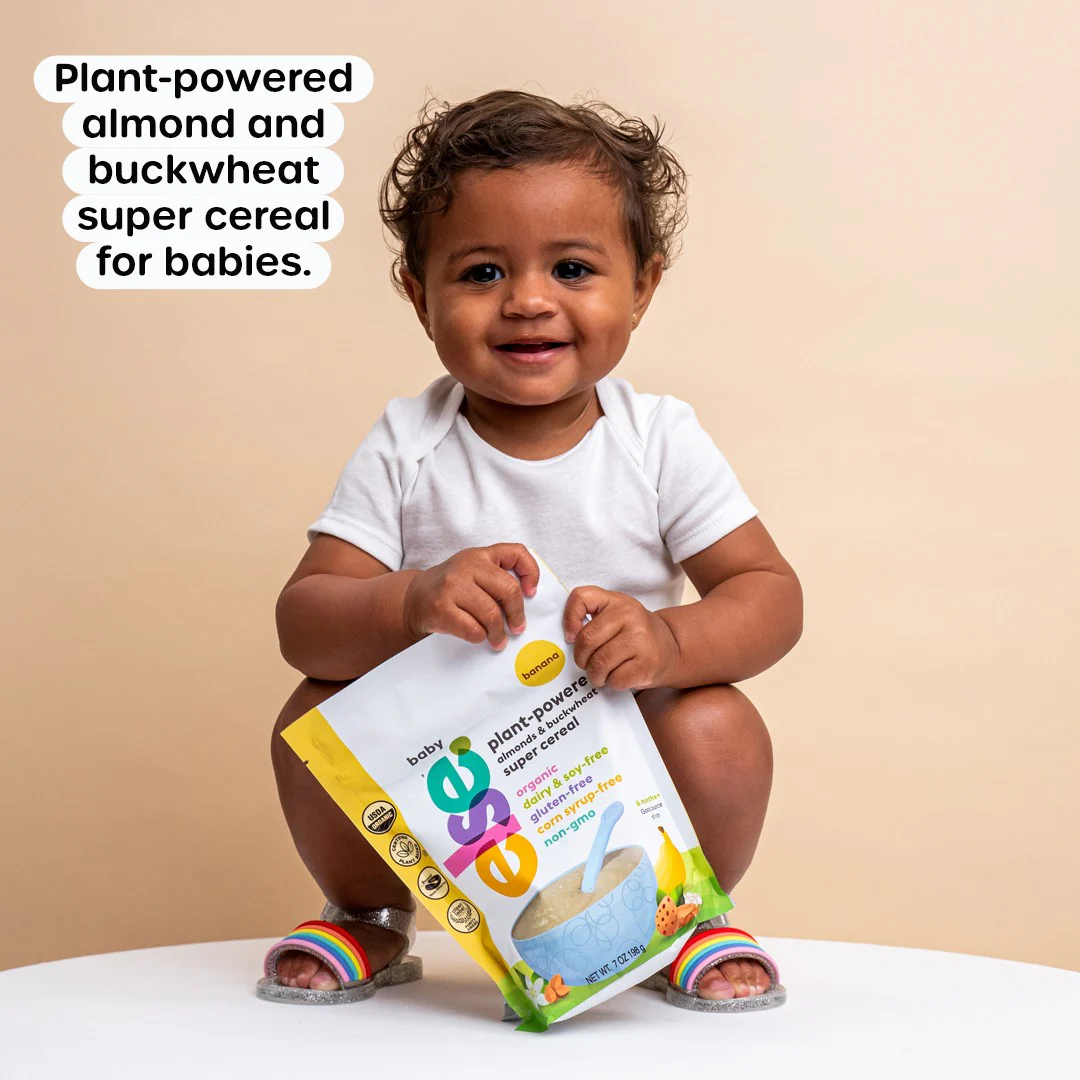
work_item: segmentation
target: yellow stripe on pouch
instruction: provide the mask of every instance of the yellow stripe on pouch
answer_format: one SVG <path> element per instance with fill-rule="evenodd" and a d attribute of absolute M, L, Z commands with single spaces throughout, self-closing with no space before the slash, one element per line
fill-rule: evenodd
<path fill-rule="evenodd" d="M 407 867 L 399 865 L 390 854 L 391 840 L 403 833 L 415 840 L 397 805 L 362 766 L 316 707 L 300 717 L 282 731 L 281 735 L 336 803 L 416 897 L 457 940 L 490 977 L 502 985 L 505 979 L 513 982 L 508 965 L 494 944 L 482 911 L 456 885 L 442 867 L 438 868 L 448 887 L 447 893 L 438 899 L 427 897 L 418 886 L 419 873 L 434 862 L 429 857 Z M 365 811 L 371 810 L 371 823 L 378 824 L 380 813 L 389 818 L 391 808 L 394 816 L 382 831 L 372 830 L 365 822 Z"/>

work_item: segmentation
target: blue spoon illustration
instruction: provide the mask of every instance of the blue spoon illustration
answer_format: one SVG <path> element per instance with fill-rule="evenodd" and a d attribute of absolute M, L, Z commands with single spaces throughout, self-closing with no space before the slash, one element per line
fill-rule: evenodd
<path fill-rule="evenodd" d="M 613 829 L 625 810 L 621 801 L 616 801 L 607 807 L 602 814 L 597 831 L 586 862 L 581 887 L 582 893 L 593 893 Z"/>

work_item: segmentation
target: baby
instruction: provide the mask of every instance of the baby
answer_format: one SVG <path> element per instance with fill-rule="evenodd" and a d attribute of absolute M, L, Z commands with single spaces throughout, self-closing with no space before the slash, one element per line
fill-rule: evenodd
<path fill-rule="evenodd" d="M 393 398 L 343 470 L 328 507 L 308 531 L 309 547 L 278 598 L 277 623 L 283 657 L 306 677 L 285 705 L 273 730 L 272 755 L 283 810 L 300 856 L 329 902 L 319 919 L 303 923 L 269 953 L 259 995 L 277 1000 L 343 1002 L 366 998 L 380 986 L 420 978 L 420 961 L 409 955 L 416 907 L 408 890 L 325 792 L 278 733 L 353 680 L 430 633 L 445 633 L 497 651 L 525 629 L 524 601 L 537 590 L 536 550 L 569 590 L 563 626 L 575 660 L 595 686 L 632 690 L 720 885 L 731 893 L 750 864 L 763 825 L 772 777 L 771 739 L 755 706 L 733 685 L 771 667 L 801 636 L 802 588 L 721 453 L 683 400 L 641 392 L 613 374 L 669 263 L 684 214 L 685 174 L 655 128 L 598 103 L 567 107 L 533 94 L 501 90 L 422 117 L 382 181 L 382 218 L 399 243 L 394 275 L 447 371 L 416 398 Z M 701 927 L 690 943 L 713 948 L 689 985 L 678 984 L 673 963 L 667 998 L 715 1011 L 779 1002 L 775 964 L 746 932 Z M 702 599 L 681 606 L 687 576 Z"/>

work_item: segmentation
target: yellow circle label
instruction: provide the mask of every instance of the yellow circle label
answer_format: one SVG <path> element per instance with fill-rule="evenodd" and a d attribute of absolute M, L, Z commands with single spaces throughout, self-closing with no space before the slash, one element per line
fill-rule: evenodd
<path fill-rule="evenodd" d="M 443 875 L 434 866 L 426 866 L 420 872 L 418 878 L 418 887 L 424 895 L 432 899 L 441 899 L 449 893 L 449 884 Z"/>
<path fill-rule="evenodd" d="M 363 825 L 369 831 L 376 834 L 383 834 L 389 831 L 397 816 L 396 810 L 388 801 L 378 800 L 366 806 L 363 812 Z"/>
<path fill-rule="evenodd" d="M 405 833 L 399 833 L 392 838 L 389 845 L 389 849 L 391 857 L 395 863 L 406 867 L 414 865 L 419 862 L 422 856 L 422 849 L 419 843 L 412 837 Z"/>
<path fill-rule="evenodd" d="M 544 640 L 535 640 L 524 645 L 519 651 L 515 659 L 515 670 L 517 677 L 522 684 L 527 686 L 540 685 L 550 682 L 560 674 L 565 664 L 565 654 L 559 646 L 552 642 Z"/>
<path fill-rule="evenodd" d="M 465 900 L 456 900 L 448 907 L 447 918 L 450 926 L 459 933 L 466 934 L 476 931 L 480 924 L 480 918 L 477 909 L 469 902 Z"/>

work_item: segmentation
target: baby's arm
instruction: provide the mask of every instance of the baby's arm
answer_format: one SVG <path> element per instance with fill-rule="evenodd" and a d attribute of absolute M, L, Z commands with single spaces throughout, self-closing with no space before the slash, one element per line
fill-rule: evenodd
<path fill-rule="evenodd" d="M 290 665 L 312 679 L 343 681 L 359 677 L 414 643 L 405 633 L 403 622 L 404 594 L 420 570 L 393 571 L 368 553 L 344 540 L 325 534 L 317 534 L 281 593 L 275 607 L 281 654 Z"/>
<path fill-rule="evenodd" d="M 508 645 L 507 622 L 515 635 L 525 630 L 523 591 L 534 596 L 540 572 L 535 560 L 524 544 L 502 543 L 465 549 L 432 568 L 393 571 L 358 546 L 319 532 L 280 595 L 276 610 L 281 653 L 289 664 L 311 678 L 336 681 L 354 680 L 431 633 L 444 633 L 477 644 L 487 642 L 498 650 Z"/>
<path fill-rule="evenodd" d="M 671 630 L 680 652 L 672 685 L 678 688 L 739 682 L 770 668 L 795 645 L 802 633 L 802 590 L 798 579 L 758 517 L 754 517 L 700 552 L 680 563 L 702 599 L 695 603 L 656 611 Z"/>

